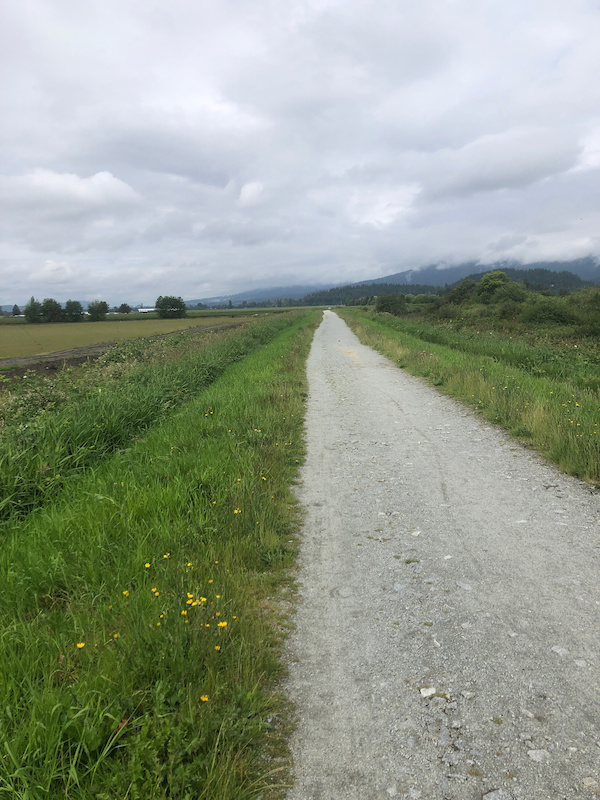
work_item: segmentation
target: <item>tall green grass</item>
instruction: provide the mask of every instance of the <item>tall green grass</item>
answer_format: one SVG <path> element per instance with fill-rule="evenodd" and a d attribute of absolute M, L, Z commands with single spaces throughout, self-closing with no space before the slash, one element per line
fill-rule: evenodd
<path fill-rule="evenodd" d="M 413 374 L 424 377 L 445 393 L 458 398 L 480 411 L 484 416 L 532 445 L 564 471 L 589 481 L 600 482 L 600 395 L 598 388 L 597 369 L 590 359 L 566 356 L 564 347 L 536 346 L 497 335 L 476 337 L 470 332 L 449 331 L 443 327 L 397 319 L 387 315 L 366 313 L 358 309 L 341 309 L 340 313 L 363 342 L 373 347 Z M 571 342 L 570 350 L 577 351 Z"/>
<path fill-rule="evenodd" d="M 179 355 L 169 342 L 155 360 L 136 362 L 125 371 L 118 372 L 116 381 L 95 385 L 79 397 L 70 391 L 62 398 L 69 402 L 45 403 L 35 392 L 20 396 L 6 411 L 0 433 L 0 525 L 13 516 L 26 514 L 52 497 L 77 476 L 120 448 L 129 446 L 132 439 L 208 386 L 231 364 L 243 358 L 269 341 L 295 319 L 293 313 L 260 319 L 239 330 L 193 337 L 179 333 Z M 134 342 L 116 349 L 105 360 L 118 359 L 122 353 L 129 360 L 145 346 Z"/>
<path fill-rule="evenodd" d="M 405 319 L 380 315 L 380 321 L 384 321 L 388 329 L 409 335 L 426 343 L 436 344 L 474 356 L 486 356 L 509 367 L 521 368 L 535 375 L 567 380 L 578 388 L 600 389 L 600 355 L 595 340 L 571 338 L 558 344 L 549 340 L 532 343 L 521 338 L 515 330 L 512 335 L 493 330 L 478 331 L 471 328 L 453 329 L 443 322 L 436 324 L 417 319 Z"/>
<path fill-rule="evenodd" d="M 13 517 L 6 526 L 0 558 L 0 797 L 85 799 L 252 798 L 283 782 L 276 722 L 283 702 L 273 691 L 282 666 L 277 656 L 285 627 L 278 598 L 294 554 L 293 532 L 297 511 L 289 490 L 303 453 L 302 429 L 305 388 L 304 363 L 317 320 L 317 314 L 298 315 L 258 350 L 223 370 L 219 378 L 160 423 L 149 426 L 141 439 L 95 463 L 70 490 L 65 488 L 23 519 Z"/>

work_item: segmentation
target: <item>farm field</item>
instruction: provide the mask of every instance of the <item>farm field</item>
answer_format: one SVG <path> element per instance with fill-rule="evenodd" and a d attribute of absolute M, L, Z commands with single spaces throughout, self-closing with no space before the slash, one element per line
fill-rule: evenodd
<path fill-rule="evenodd" d="M 445 393 L 459 399 L 474 408 L 486 418 L 532 446 L 566 472 L 588 481 L 600 484 L 600 358 L 595 337 L 578 336 L 572 327 L 563 339 L 554 330 L 552 338 L 532 325 L 520 334 L 513 330 L 510 335 L 495 331 L 457 330 L 445 324 L 404 318 L 353 308 L 337 310 L 362 342 L 374 348 L 411 373 L 425 378 Z"/>
<path fill-rule="evenodd" d="M 46 354 L 104 343 L 116 342 L 205 326 L 220 325 L 232 322 L 231 315 L 218 315 L 214 314 L 201 317 L 187 317 L 183 319 L 146 319 L 109 320 L 98 322 L 15 324 L 0 325 L 0 358 L 26 357 Z M 253 318 L 249 315 L 244 316 L 240 315 L 234 321 L 239 322 Z"/>
<path fill-rule="evenodd" d="M 289 492 L 303 456 L 304 365 L 319 313 L 295 312 L 253 320 L 241 330 L 183 333 L 162 340 L 121 344 L 78 374 L 32 379 L 32 385 L 19 388 L 14 407 L 5 396 L 0 455 L 2 490 L 0 572 L 0 750 L 0 794 L 13 798 L 204 798 L 245 800 L 283 782 L 284 735 L 271 724 L 285 705 L 274 689 L 282 668 L 278 657 L 285 628 L 280 608 L 295 551 L 296 503 Z"/>

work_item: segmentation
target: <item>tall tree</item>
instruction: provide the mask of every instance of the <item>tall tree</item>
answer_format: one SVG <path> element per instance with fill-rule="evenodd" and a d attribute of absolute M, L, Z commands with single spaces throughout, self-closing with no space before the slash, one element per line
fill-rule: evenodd
<path fill-rule="evenodd" d="M 155 306 L 160 318 L 182 318 L 186 316 L 186 307 L 185 303 L 181 297 L 167 296 L 158 296 Z"/>
<path fill-rule="evenodd" d="M 52 298 L 45 298 L 41 306 L 41 313 L 42 317 L 45 322 L 59 322 L 63 317 L 63 310 L 59 302 Z"/>
<path fill-rule="evenodd" d="M 130 305 L 126 303 L 122 303 L 118 308 L 118 312 L 122 314 L 127 314 L 131 313 L 132 310 Z"/>
<path fill-rule="evenodd" d="M 21 312 L 18 305 L 15 304 L 13 307 L 12 311 L 12 315 L 14 316 L 18 316 L 22 313 Z"/>
<path fill-rule="evenodd" d="M 37 322 L 41 322 L 42 317 L 41 312 L 42 304 L 38 301 L 32 296 L 30 300 L 26 306 L 24 312 L 26 320 L 31 323 Z"/>
<path fill-rule="evenodd" d="M 75 300 L 67 300 L 65 307 L 65 316 L 68 322 L 74 322 L 81 321 L 83 317 L 83 309 L 82 305 L 79 301 Z"/>
<path fill-rule="evenodd" d="M 91 321 L 101 321 L 105 319 L 108 312 L 108 304 L 104 301 L 96 300 L 88 304 L 88 313 Z"/>

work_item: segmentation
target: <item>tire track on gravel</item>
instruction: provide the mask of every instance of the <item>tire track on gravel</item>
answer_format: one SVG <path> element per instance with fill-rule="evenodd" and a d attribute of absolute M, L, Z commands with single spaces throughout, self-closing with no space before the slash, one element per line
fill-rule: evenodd
<path fill-rule="evenodd" d="M 584 484 L 563 475 L 471 412 L 399 369 L 360 342 L 334 313 L 326 311 L 308 361 L 307 455 L 299 497 L 306 511 L 300 562 L 297 628 L 289 643 L 290 674 L 287 690 L 298 709 L 298 727 L 292 741 L 296 782 L 288 800 L 338 800 L 400 797 L 415 800 L 527 800 L 598 797 L 600 793 L 600 500 Z"/>

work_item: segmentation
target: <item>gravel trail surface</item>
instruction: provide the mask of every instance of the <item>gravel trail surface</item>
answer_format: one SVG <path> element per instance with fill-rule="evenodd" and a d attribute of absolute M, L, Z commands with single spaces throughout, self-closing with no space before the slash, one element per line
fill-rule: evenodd
<path fill-rule="evenodd" d="M 392 797 L 426 800 L 566 800 L 600 797 L 600 497 L 579 481 L 565 476 L 466 408 L 445 397 L 363 345 L 336 314 L 326 311 L 308 361 L 307 455 L 299 496 L 306 511 L 300 563 L 297 629 L 289 643 L 290 674 L 287 689 L 298 710 L 298 727 L 292 741 L 295 783 L 288 800 L 367 800 Z"/>

